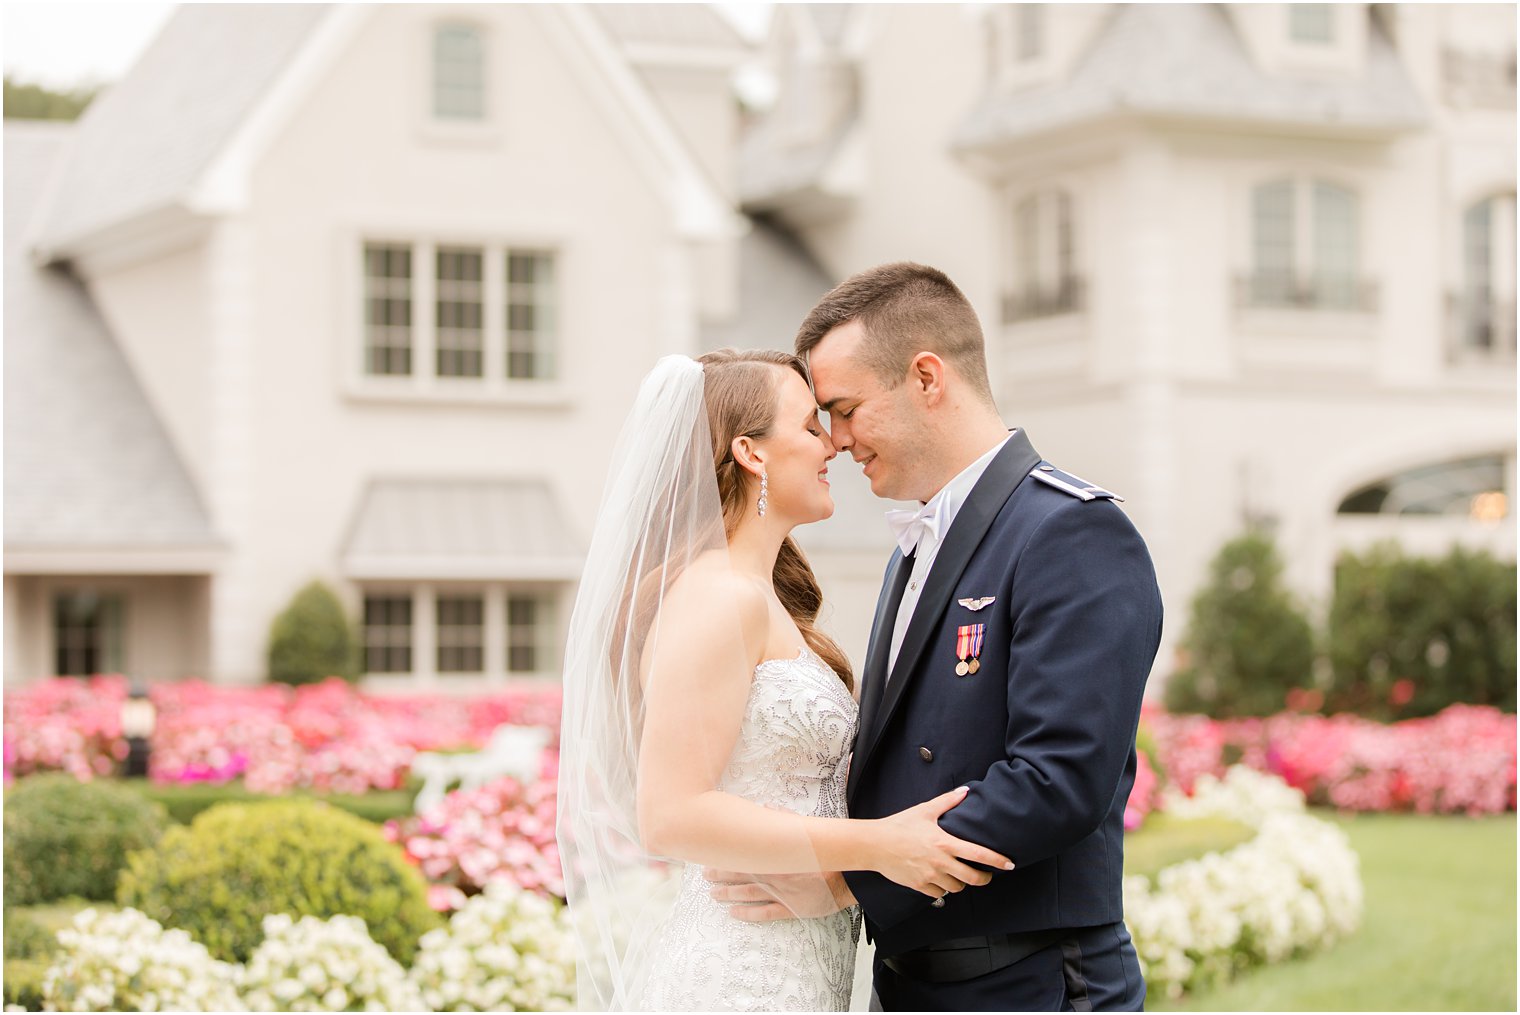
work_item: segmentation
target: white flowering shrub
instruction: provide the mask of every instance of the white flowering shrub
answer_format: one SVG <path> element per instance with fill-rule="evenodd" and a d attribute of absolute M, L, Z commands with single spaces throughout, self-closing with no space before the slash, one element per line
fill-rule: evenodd
<path fill-rule="evenodd" d="M 1355 930 L 1361 918 L 1363 900 L 1358 858 L 1340 828 L 1307 815 L 1302 794 L 1275 777 L 1237 765 L 1221 780 L 1202 775 L 1191 798 L 1172 794 L 1162 809 L 1181 817 L 1223 816 L 1257 828 L 1256 838 L 1225 852 L 1213 853 L 1164 868 L 1153 882 L 1137 875 L 1124 880 L 1126 920 L 1151 989 L 1173 998 L 1206 983 L 1223 981 L 1249 965 L 1277 962 L 1328 945 Z"/>
<path fill-rule="evenodd" d="M 1162 811 L 1180 818 L 1209 817 L 1224 817 L 1258 829 L 1271 815 L 1287 813 L 1305 814 L 1305 797 L 1301 791 L 1289 785 L 1279 777 L 1242 765 L 1236 765 L 1226 770 L 1223 780 L 1205 772 L 1197 777 L 1192 796 L 1181 793 L 1174 787 L 1168 787 L 1163 793 Z"/>
<path fill-rule="evenodd" d="M 214 959 L 206 948 L 180 929 L 166 930 L 139 911 L 129 908 L 114 913 L 87 909 L 76 914 L 71 927 L 58 931 L 59 950 L 45 973 L 42 988 L 44 1003 L 52 1010 L 93 1011 L 133 1010 L 224 1011 L 244 1010 L 237 991 L 238 966 Z"/>
<path fill-rule="evenodd" d="M 454 913 L 447 927 L 424 933 L 410 974 L 429 1011 L 555 1011 L 575 1008 L 575 954 L 566 911 L 562 905 L 503 881 L 491 883 Z"/>
<path fill-rule="evenodd" d="M 336 915 L 325 920 L 308 914 L 295 921 L 288 914 L 266 915 L 262 922 L 264 939 L 250 956 L 242 975 L 243 998 L 250 1011 L 387 1011 L 423 1009 L 422 997 L 396 959 L 370 937 L 365 922 L 356 916 Z"/>

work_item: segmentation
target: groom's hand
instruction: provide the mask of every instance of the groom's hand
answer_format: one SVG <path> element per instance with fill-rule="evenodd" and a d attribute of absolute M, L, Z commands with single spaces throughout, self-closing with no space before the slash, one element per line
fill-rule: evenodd
<path fill-rule="evenodd" d="M 855 904 L 857 900 L 839 872 L 796 874 L 753 875 L 710 869 L 704 870 L 704 877 L 715 886 L 709 891 L 713 900 L 729 905 L 729 911 L 735 918 L 745 922 L 769 922 L 786 919 L 823 917 Z"/>

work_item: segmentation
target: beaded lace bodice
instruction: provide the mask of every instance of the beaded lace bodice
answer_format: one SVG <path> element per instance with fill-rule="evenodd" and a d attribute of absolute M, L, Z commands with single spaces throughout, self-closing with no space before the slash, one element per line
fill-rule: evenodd
<path fill-rule="evenodd" d="M 760 923 L 743 923 L 712 899 L 701 866 L 689 865 L 683 870 L 680 894 L 670 918 L 661 929 L 650 981 L 640 1007 L 646 1010 L 846 1010 L 849 1006 L 860 918 L 855 907 L 825 917 Z M 830 667 L 805 648 L 794 658 L 766 660 L 756 668 L 740 736 L 718 788 L 761 805 L 819 817 L 845 817 L 846 760 L 854 742 L 858 718 L 856 702 Z"/>

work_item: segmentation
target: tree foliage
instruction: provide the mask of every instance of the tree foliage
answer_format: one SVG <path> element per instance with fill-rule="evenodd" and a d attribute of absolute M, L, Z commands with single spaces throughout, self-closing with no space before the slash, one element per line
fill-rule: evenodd
<path fill-rule="evenodd" d="M 3 81 L 3 111 L 5 119 L 19 119 L 69 121 L 76 120 L 98 93 L 98 88 L 78 88 L 65 91 L 53 90 L 38 84 L 14 81 L 8 74 Z"/>
<path fill-rule="evenodd" d="M 1289 690 L 1311 685 L 1314 654 L 1312 627 L 1282 583 L 1282 564 L 1271 539 L 1261 532 L 1249 532 L 1223 545 L 1210 566 L 1210 579 L 1193 600 L 1189 627 L 1182 641 L 1186 662 L 1167 682 L 1165 699 L 1168 709 L 1179 712 L 1202 712 L 1218 717 L 1273 714 L 1283 709 Z"/>
<path fill-rule="evenodd" d="M 320 581 L 313 581 L 299 591 L 288 606 L 273 622 L 268 651 L 268 675 L 271 680 L 293 684 L 315 683 L 334 675 L 353 680 L 358 670 L 356 642 L 351 625 L 336 594 Z"/>
<path fill-rule="evenodd" d="M 1455 702 L 1492 705 L 1510 713 L 1516 709 L 1516 564 L 1501 562 L 1489 554 L 1457 547 L 1443 558 L 1407 558 L 1396 545 L 1387 542 L 1361 555 L 1345 554 L 1338 563 L 1334 595 L 1329 616 L 1329 650 L 1334 679 L 1325 697 L 1327 711 L 1352 711 L 1375 718 L 1393 719 L 1432 714 Z"/>

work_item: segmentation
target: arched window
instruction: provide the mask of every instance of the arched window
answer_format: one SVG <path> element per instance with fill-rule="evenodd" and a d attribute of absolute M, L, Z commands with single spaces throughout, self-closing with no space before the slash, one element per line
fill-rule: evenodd
<path fill-rule="evenodd" d="M 435 26 L 433 38 L 433 114 L 439 120 L 460 121 L 481 121 L 486 117 L 485 88 L 485 48 L 483 32 L 476 26 L 464 23 L 443 23 Z"/>
<path fill-rule="evenodd" d="M 1497 521 L 1509 515 L 1505 478 L 1505 458 L 1500 454 L 1493 454 L 1430 464 L 1404 471 L 1358 489 L 1343 500 L 1338 509 L 1338 514 L 1380 514 L 1426 516 L 1466 516 L 1485 521 Z"/>

